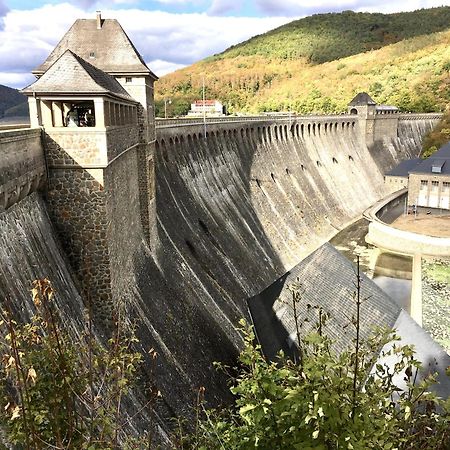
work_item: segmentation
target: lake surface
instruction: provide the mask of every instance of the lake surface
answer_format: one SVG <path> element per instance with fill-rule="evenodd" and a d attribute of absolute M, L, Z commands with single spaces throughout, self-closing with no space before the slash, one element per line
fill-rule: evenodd
<path fill-rule="evenodd" d="M 336 247 L 342 254 L 355 263 L 358 255 L 360 256 L 360 269 L 393 299 L 401 307 L 410 313 L 410 304 L 412 281 L 412 258 L 404 256 L 386 253 L 381 253 L 377 248 L 368 246 L 364 239 L 368 231 L 369 222 L 365 219 L 360 219 L 343 230 L 330 240 L 330 243 Z"/>

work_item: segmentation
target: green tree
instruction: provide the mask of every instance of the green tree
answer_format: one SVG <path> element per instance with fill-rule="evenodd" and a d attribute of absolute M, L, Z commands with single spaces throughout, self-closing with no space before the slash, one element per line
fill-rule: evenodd
<path fill-rule="evenodd" d="M 240 367 L 237 376 L 233 377 L 231 391 L 236 398 L 232 408 L 220 410 L 206 410 L 200 401 L 198 407 L 203 409 L 206 419 L 197 423 L 197 432 L 183 443 L 203 450 L 210 449 L 313 450 L 356 449 L 416 450 L 420 449 L 447 450 L 450 444 L 450 400 L 442 401 L 431 392 L 430 386 L 437 380 L 432 376 L 416 383 L 421 364 L 414 356 L 414 348 L 397 344 L 399 339 L 392 330 L 378 329 L 370 339 L 362 340 L 359 333 L 361 297 L 358 282 L 356 296 L 356 311 L 352 324 L 355 329 L 355 346 L 337 354 L 332 349 L 332 341 L 322 333 L 323 325 L 329 318 L 321 308 L 317 308 L 318 316 L 316 330 L 302 339 L 297 325 L 297 341 L 299 345 L 299 356 L 296 362 L 280 353 L 276 361 L 270 361 L 265 358 L 251 328 L 241 321 L 245 345 L 239 359 Z M 399 388 L 394 381 L 399 374 L 405 382 L 405 388 Z M 295 286 L 291 288 L 293 295 L 293 312 L 299 294 Z M 395 364 L 385 362 L 387 358 L 395 358 Z"/>
<path fill-rule="evenodd" d="M 118 316 L 115 329 L 106 345 L 101 345 L 94 337 L 92 330 L 92 321 L 88 320 L 89 325 L 76 345 L 64 328 L 57 313 L 53 299 L 54 292 L 49 281 L 45 279 L 34 282 L 33 299 L 37 311 L 31 322 L 21 325 L 15 322 L 10 311 L 3 309 L 1 326 L 6 329 L 1 343 L 3 362 L 0 372 L 3 390 L 0 403 L 0 420 L 9 442 L 27 450 L 48 448 L 93 450 L 118 448 L 130 440 L 126 427 L 127 419 L 123 415 L 123 399 L 136 383 L 138 370 L 142 360 L 142 354 L 132 351 L 132 345 L 138 342 L 133 333 Z M 150 395 L 149 404 L 156 398 L 157 392 Z"/>

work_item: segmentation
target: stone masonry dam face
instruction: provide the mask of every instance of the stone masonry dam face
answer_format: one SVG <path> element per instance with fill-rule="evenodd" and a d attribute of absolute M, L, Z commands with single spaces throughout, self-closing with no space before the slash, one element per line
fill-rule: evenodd
<path fill-rule="evenodd" d="M 265 120 L 248 122 L 208 124 L 206 140 L 201 125 L 158 127 L 154 158 L 156 191 L 151 244 L 146 243 L 141 224 L 136 220 L 138 157 L 132 150 L 114 162 L 106 176 L 112 192 L 110 251 L 116 254 L 111 260 L 111 278 L 128 302 L 129 317 L 138 321 L 142 350 L 153 348 L 159 353 L 153 380 L 164 397 L 156 409 L 159 426 L 169 428 L 168 417 L 189 414 L 198 387 L 206 386 L 206 399 L 216 405 L 229 398 L 225 376 L 213 368 L 213 360 L 233 364 L 242 342 L 236 328 L 239 318 L 249 319 L 246 299 L 259 293 L 385 194 L 383 174 L 400 160 L 418 155 L 423 135 L 437 122 L 436 118 L 419 117 L 413 120 L 400 119 L 396 136 L 379 139 L 368 148 L 356 118 L 347 115 L 311 121 Z M 11 299 L 22 316 L 26 317 L 33 308 L 27 290 L 34 278 L 45 276 L 54 278 L 62 309 L 69 309 L 75 329 L 83 323 L 77 284 L 46 211 L 47 207 L 38 192 L 27 197 L 0 214 L 2 246 L 1 250 L 0 292 Z"/>

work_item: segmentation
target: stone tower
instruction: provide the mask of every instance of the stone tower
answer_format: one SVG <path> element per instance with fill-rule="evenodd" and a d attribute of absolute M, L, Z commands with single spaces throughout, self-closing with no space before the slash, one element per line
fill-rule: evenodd
<path fill-rule="evenodd" d="M 348 106 L 348 110 L 349 114 L 357 114 L 359 125 L 361 132 L 365 138 L 367 145 L 371 145 L 374 141 L 374 130 L 376 115 L 376 103 L 367 93 L 363 92 L 356 95 Z"/>
<path fill-rule="evenodd" d="M 113 306 L 114 292 L 122 287 L 115 282 L 115 269 L 126 266 L 132 257 L 132 246 L 144 238 L 149 244 L 154 220 L 154 144 L 155 136 L 153 98 L 153 84 L 157 77 L 150 71 L 117 20 L 103 20 L 98 12 L 97 18 L 92 20 L 80 19 L 75 22 L 43 64 L 32 72 L 39 78 L 22 92 L 29 97 L 31 127 L 43 127 L 44 142 L 48 172 L 48 190 L 46 196 L 50 212 L 76 275 L 86 295 L 106 314 Z M 125 235 L 130 243 L 130 253 L 116 251 L 116 241 Z"/>

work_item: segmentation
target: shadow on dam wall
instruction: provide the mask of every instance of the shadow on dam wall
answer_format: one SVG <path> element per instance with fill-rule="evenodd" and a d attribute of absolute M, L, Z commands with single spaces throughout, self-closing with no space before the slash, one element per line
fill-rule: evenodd
<path fill-rule="evenodd" d="M 384 195 L 383 174 L 399 160 L 417 155 L 420 149 L 417 144 L 428 126 L 418 129 L 412 122 L 404 126 L 404 134 L 412 133 L 408 140 L 394 139 L 367 148 L 356 127 L 339 125 L 328 130 L 260 122 L 238 126 L 227 124 L 208 129 L 208 139 L 180 129 L 160 130 L 155 154 L 156 190 L 156 237 L 150 249 L 144 241 L 140 222 L 136 221 L 138 196 L 137 178 L 138 158 L 130 151 L 116 160 L 105 177 L 107 189 L 115 194 L 111 202 L 111 251 L 121 255 L 112 259 L 112 283 L 128 292 L 130 317 L 140 324 L 138 331 L 143 351 L 152 347 L 159 353 L 152 380 L 164 396 L 157 408 L 161 427 L 170 428 L 167 418 L 173 415 L 186 415 L 194 403 L 197 387 L 206 386 L 206 399 L 216 405 L 230 398 L 225 375 L 213 369 L 213 360 L 233 364 L 243 341 L 235 328 L 240 317 L 248 318 L 247 299 L 261 292 L 337 231 Z M 41 200 L 33 194 L 3 213 L 2 238 L 2 281 L 0 292 L 13 295 L 22 309 L 31 307 L 31 299 L 27 300 L 29 285 L 34 278 L 45 276 L 58 279 L 57 290 L 62 294 L 61 307 L 77 318 L 74 327 L 82 326 L 80 299 Z"/>
<path fill-rule="evenodd" d="M 226 394 L 224 379 L 211 368 L 211 360 L 232 361 L 242 342 L 234 327 L 242 316 L 248 318 L 247 299 L 261 292 L 365 209 L 386 194 L 382 174 L 401 159 L 416 156 L 421 146 L 409 144 L 420 141 L 420 135 L 407 142 L 388 141 L 368 150 L 356 127 L 339 125 L 339 130 L 308 132 L 294 126 L 255 124 L 238 128 L 228 125 L 208 129 L 206 140 L 200 130 L 160 130 L 155 153 L 156 186 L 157 242 L 152 249 L 154 261 L 146 257 L 140 263 L 138 283 L 145 308 L 151 309 L 147 318 L 183 369 L 185 382 L 208 387 L 211 397 L 220 400 Z M 152 290 L 141 287 L 152 282 Z M 180 353 L 180 339 L 184 348 Z M 156 283 L 154 275 L 161 278 Z"/>

